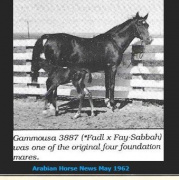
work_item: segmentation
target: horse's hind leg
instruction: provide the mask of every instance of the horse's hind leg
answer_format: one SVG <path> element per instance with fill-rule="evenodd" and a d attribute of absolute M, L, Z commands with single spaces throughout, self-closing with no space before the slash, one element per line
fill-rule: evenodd
<path fill-rule="evenodd" d="M 51 80 L 48 78 L 46 82 L 46 84 L 47 92 L 49 90 L 52 84 Z M 53 92 L 52 92 L 47 96 L 47 100 L 49 104 L 50 103 L 51 105 L 52 101 Z"/>
<path fill-rule="evenodd" d="M 49 95 L 45 95 L 45 103 L 43 111 L 43 114 L 47 114 L 47 110 L 48 108 L 47 107 L 49 102 L 51 98 L 51 96 L 50 98 L 51 94 Z M 48 93 L 48 91 L 51 86 L 51 82 L 49 78 L 48 78 L 46 82 L 47 91 Z"/>
<path fill-rule="evenodd" d="M 46 97 L 45 99 L 45 103 L 44 107 L 43 114 L 47 114 L 47 107 L 48 101 Z"/>
<path fill-rule="evenodd" d="M 55 116 L 59 115 L 58 114 L 58 110 L 57 101 L 57 88 L 56 88 L 53 93 L 52 102 L 53 105 L 55 109 Z"/>
<path fill-rule="evenodd" d="M 54 107 L 53 107 L 54 103 L 55 105 L 54 100 L 54 92 L 56 89 L 57 88 L 56 85 L 51 85 L 50 87 L 44 96 L 45 96 L 45 105 L 47 108 L 47 105 L 49 98 L 48 96 L 52 94 L 52 100 L 51 98 L 53 105 L 49 107 L 51 108 L 49 109 L 52 109 L 52 106 L 53 108 L 54 111 Z"/>
<path fill-rule="evenodd" d="M 112 110 L 113 112 L 116 107 L 114 100 L 114 94 L 115 82 L 115 78 L 117 70 L 117 66 L 113 66 L 111 69 L 110 78 L 110 105 L 112 106 Z"/>
<path fill-rule="evenodd" d="M 81 112 L 83 100 L 85 96 L 85 94 L 83 90 L 81 93 L 80 91 L 79 97 L 80 101 L 79 104 L 79 108 L 77 112 L 74 117 L 75 119 L 81 116 Z"/>
<path fill-rule="evenodd" d="M 57 100 L 58 99 L 57 92 L 57 88 L 56 86 L 55 93 L 55 101 L 56 105 L 55 112 L 56 117 L 58 115 L 58 111 Z"/>
<path fill-rule="evenodd" d="M 105 74 L 105 86 L 106 92 L 105 99 L 105 103 L 107 106 L 108 108 L 110 105 L 109 98 L 110 94 L 109 90 L 110 84 L 110 76 L 109 67 L 106 67 Z"/>
<path fill-rule="evenodd" d="M 86 88 L 84 88 L 84 91 L 86 95 L 88 95 L 89 100 L 91 108 L 91 116 L 94 116 L 94 107 L 92 97 L 92 93 Z"/>

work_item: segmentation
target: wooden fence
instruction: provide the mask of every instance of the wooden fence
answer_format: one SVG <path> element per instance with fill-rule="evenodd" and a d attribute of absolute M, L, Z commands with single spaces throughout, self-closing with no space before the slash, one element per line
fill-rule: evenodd
<path fill-rule="evenodd" d="M 163 79 L 164 73 L 163 65 L 164 63 L 163 42 L 163 38 L 154 38 L 152 44 L 145 47 L 145 52 L 142 57 L 141 54 L 132 54 L 132 46 L 136 46 L 137 40 L 135 39 L 124 53 L 123 60 L 117 71 L 116 79 L 115 94 L 115 98 L 120 99 L 120 98 L 137 99 L 148 99 L 163 100 L 163 93 L 164 83 Z M 46 90 L 45 83 L 47 78 L 47 74 L 41 69 L 39 75 L 38 81 L 39 87 L 28 86 L 31 82 L 30 72 L 31 68 L 32 49 L 37 39 L 27 39 L 25 40 L 13 40 L 13 47 L 14 48 L 13 55 L 13 69 L 14 95 L 40 96 L 45 94 Z M 94 98 L 95 97 L 105 98 L 104 72 L 92 73 L 93 80 L 91 84 L 86 84 L 92 92 Z M 70 82 L 69 84 L 65 85 L 59 87 L 57 92 L 59 96 L 76 96 L 76 92 L 74 88 Z"/>

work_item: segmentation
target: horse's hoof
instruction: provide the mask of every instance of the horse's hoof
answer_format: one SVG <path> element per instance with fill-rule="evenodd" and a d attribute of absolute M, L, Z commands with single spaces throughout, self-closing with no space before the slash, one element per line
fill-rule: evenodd
<path fill-rule="evenodd" d="M 113 113 L 114 111 L 117 107 L 115 104 L 112 108 Z"/>
<path fill-rule="evenodd" d="M 45 116 L 47 114 L 47 110 L 43 110 L 42 114 L 43 113 Z"/>
<path fill-rule="evenodd" d="M 77 113 L 76 115 L 75 113 L 74 119 L 78 119 L 76 118 L 81 117 L 81 114 Z"/>

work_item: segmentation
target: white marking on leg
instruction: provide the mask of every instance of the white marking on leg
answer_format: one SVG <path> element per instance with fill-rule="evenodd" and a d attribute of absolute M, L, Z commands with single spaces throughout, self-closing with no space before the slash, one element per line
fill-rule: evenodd
<path fill-rule="evenodd" d="M 93 111 L 91 113 L 91 117 L 94 117 L 95 115 Z"/>
<path fill-rule="evenodd" d="M 108 106 L 109 102 L 109 98 L 105 98 L 105 100 L 104 101 L 107 106 Z"/>
<path fill-rule="evenodd" d="M 107 108 L 112 109 L 112 107 L 110 103 L 110 100 L 107 98 L 106 97 L 104 101 L 107 107 Z"/>
<path fill-rule="evenodd" d="M 109 101 L 107 104 L 107 107 L 111 109 L 112 107 Z"/>
<path fill-rule="evenodd" d="M 50 108 L 49 106 L 50 110 L 55 110 L 55 106 L 54 108 L 53 104 L 50 104 Z"/>
<path fill-rule="evenodd" d="M 77 112 L 74 117 L 74 119 L 78 119 L 76 118 L 81 117 L 81 113 Z"/>

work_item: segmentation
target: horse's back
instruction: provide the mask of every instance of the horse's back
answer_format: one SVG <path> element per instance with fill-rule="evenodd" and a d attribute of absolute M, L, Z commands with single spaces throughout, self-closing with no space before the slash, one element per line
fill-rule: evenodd
<path fill-rule="evenodd" d="M 53 34 L 49 35 L 46 42 L 44 46 L 44 51 L 46 59 L 48 59 L 52 64 L 62 66 L 66 66 L 68 67 L 72 65 L 77 65 L 80 67 L 84 67 L 88 68 L 92 71 L 97 71 L 102 70 L 104 69 L 105 61 L 105 49 L 106 45 L 109 40 L 109 37 L 104 34 L 91 38 L 85 38 L 79 37 L 72 35 L 63 33 L 59 33 L 57 34 Z"/>

